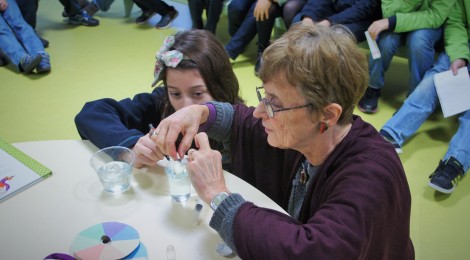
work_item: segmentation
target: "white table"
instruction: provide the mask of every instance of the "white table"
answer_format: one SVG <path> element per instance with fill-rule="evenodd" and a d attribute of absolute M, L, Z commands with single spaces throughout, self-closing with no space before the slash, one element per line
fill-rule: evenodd
<path fill-rule="evenodd" d="M 20 143 L 13 144 L 18 148 L 52 170 L 52 176 L 0 203 L 0 259 L 42 259 L 51 253 L 59 252 L 72 254 L 70 247 L 75 237 L 83 230 L 93 225 L 103 222 L 116 221 L 130 225 L 138 231 L 142 242 L 147 248 L 149 259 L 166 259 L 166 249 L 168 245 L 174 245 L 177 259 L 226 259 L 215 252 L 216 245 L 223 241 L 208 224 L 213 211 L 205 204 L 201 214 L 202 221 L 195 223 L 193 216 L 196 196 L 194 193 L 189 201 L 182 204 L 172 202 L 169 194 L 167 182 L 163 169 L 158 166 L 149 168 L 134 169 L 131 189 L 125 193 L 114 195 L 104 191 L 94 171 L 89 165 L 89 157 L 98 149 L 88 141 L 72 140 L 57 140 Z M 257 205 L 274 209 L 282 212 L 286 212 L 257 189 L 235 176 L 225 172 L 227 186 L 233 192 L 241 193 L 245 199 L 255 202 Z"/>

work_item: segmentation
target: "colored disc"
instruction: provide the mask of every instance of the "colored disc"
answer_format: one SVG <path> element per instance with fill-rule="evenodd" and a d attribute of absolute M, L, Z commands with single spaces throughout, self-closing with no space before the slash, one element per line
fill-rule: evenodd
<path fill-rule="evenodd" d="M 136 250 L 140 243 L 139 233 L 132 226 L 117 222 L 105 222 L 90 227 L 79 233 L 72 244 L 72 250 L 76 257 L 83 259 L 120 259 L 125 257 L 132 253 Z"/>
<path fill-rule="evenodd" d="M 129 255 L 124 258 L 124 260 L 147 260 L 148 258 L 148 254 L 146 248 L 143 243 L 140 243 L 138 247 Z"/>

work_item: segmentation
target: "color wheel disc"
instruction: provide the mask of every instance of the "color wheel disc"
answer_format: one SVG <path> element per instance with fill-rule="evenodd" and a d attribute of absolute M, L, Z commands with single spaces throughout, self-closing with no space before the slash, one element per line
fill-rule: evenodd
<path fill-rule="evenodd" d="M 140 243 L 138 247 L 129 255 L 122 259 L 127 260 L 147 260 L 148 258 L 148 254 L 146 248 L 143 243 Z"/>
<path fill-rule="evenodd" d="M 132 253 L 140 244 L 140 240 L 138 232 L 132 226 L 117 222 L 105 222 L 90 227 L 79 233 L 72 244 L 72 250 L 75 255 L 76 256 L 81 259 L 120 259 L 125 257 Z"/>

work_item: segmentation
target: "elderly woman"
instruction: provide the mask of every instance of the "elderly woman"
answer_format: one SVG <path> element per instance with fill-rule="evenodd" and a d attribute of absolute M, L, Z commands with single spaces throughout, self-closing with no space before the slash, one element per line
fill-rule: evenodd
<path fill-rule="evenodd" d="M 307 26 L 299 24 L 294 26 L 264 52 L 260 76 L 264 85 L 256 88 L 260 103 L 256 108 L 213 102 L 185 107 L 161 122 L 153 138 L 162 152 L 176 157 L 175 141 L 179 133 L 185 135 L 178 148 L 180 156 L 188 149 L 194 136 L 198 150 L 189 150 L 189 169 L 193 185 L 201 199 L 210 204 L 214 211 L 210 224 L 242 259 L 414 259 L 414 250 L 409 235 L 411 197 L 404 170 L 393 146 L 386 142 L 372 126 L 353 114 L 353 109 L 367 86 L 367 61 L 350 34 L 338 27 Z M 210 148 L 207 136 L 229 143 L 232 153 L 233 173 L 252 184 L 286 209 L 290 216 L 254 205 L 234 190 L 228 190 L 223 179 L 220 154 Z M 196 134 L 198 130 L 208 132 Z"/>

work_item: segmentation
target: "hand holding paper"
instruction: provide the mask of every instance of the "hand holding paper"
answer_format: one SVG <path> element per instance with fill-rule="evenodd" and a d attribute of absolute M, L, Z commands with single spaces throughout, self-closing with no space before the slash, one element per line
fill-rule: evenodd
<path fill-rule="evenodd" d="M 368 31 L 365 31 L 365 35 L 368 43 L 372 58 L 375 59 L 381 58 L 381 54 L 376 42 L 374 38 L 373 40 Z"/>
<path fill-rule="evenodd" d="M 463 67 L 458 70 L 458 74 L 454 76 L 451 70 L 439 73 L 434 75 L 434 81 L 436 89 L 442 109 L 445 118 L 465 111 L 470 109 L 470 80 L 468 71 L 467 67 Z"/>

